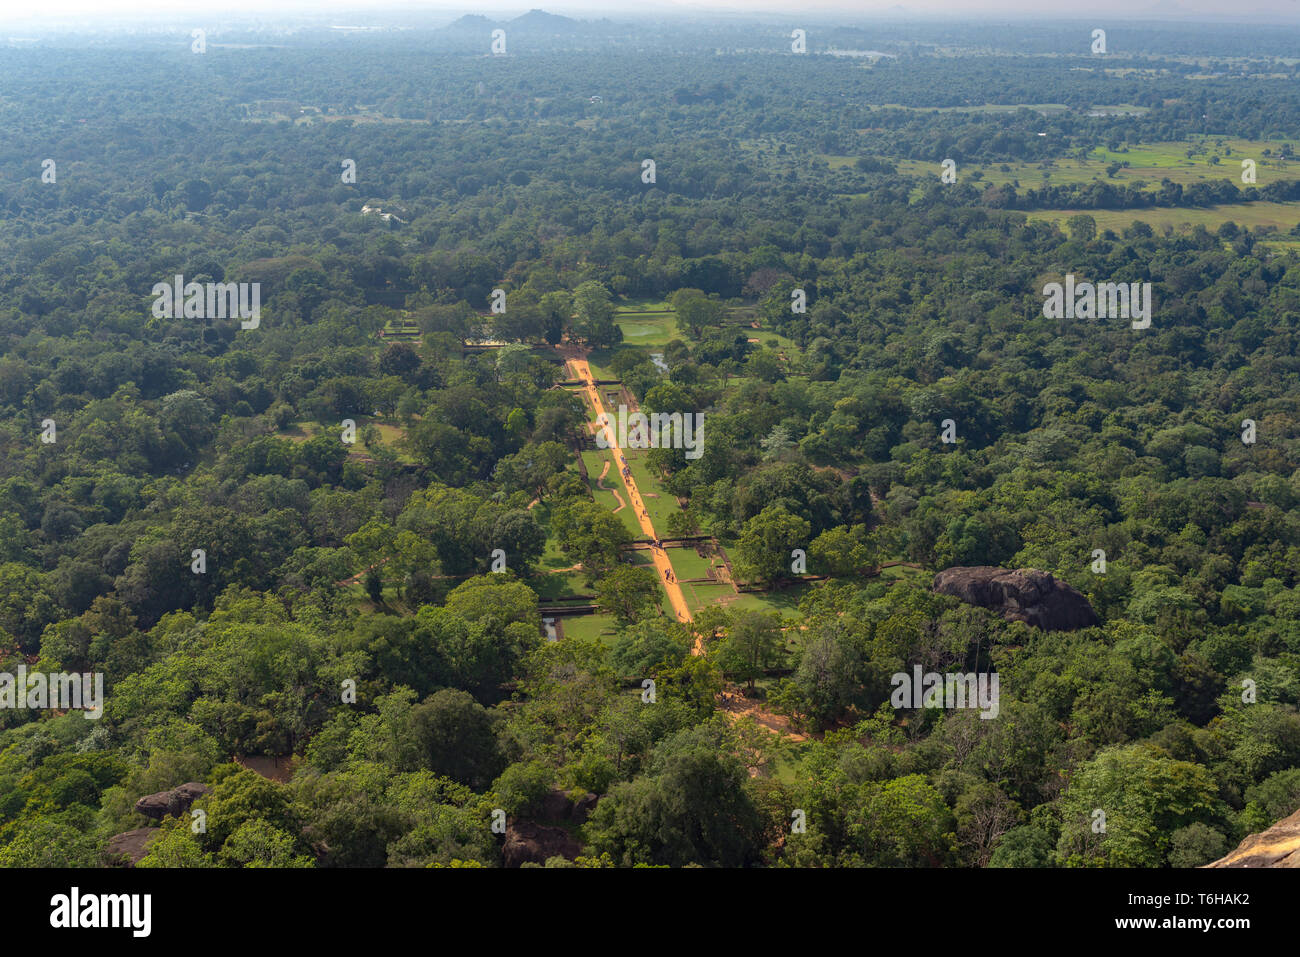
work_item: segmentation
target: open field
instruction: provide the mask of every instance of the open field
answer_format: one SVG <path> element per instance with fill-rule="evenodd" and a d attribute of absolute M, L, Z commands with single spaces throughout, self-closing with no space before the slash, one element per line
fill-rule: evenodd
<path fill-rule="evenodd" d="M 694 346 L 694 341 L 677 327 L 675 314 L 667 300 L 631 299 L 616 306 L 616 322 L 622 330 L 624 339 L 617 347 L 592 350 L 587 357 L 588 364 L 598 379 L 618 378 L 608 366 L 615 354 L 627 347 L 645 348 L 648 352 L 661 352 L 670 341 L 680 340 Z M 726 324 L 743 330 L 748 338 L 763 346 L 773 348 L 789 357 L 796 357 L 800 352 L 793 340 L 775 331 L 761 318 L 756 305 L 728 306 Z M 845 162 L 852 162 L 853 158 L 839 157 Z M 760 323 L 756 328 L 752 323 L 756 320 Z"/>
<path fill-rule="evenodd" d="M 697 613 L 700 609 L 712 604 L 722 603 L 735 598 L 735 591 L 730 585 L 720 584 L 705 584 L 690 582 L 684 582 L 680 587 L 693 614 Z M 670 558 L 674 551 L 670 550 Z"/>
<path fill-rule="evenodd" d="M 663 488 L 658 478 L 647 466 L 648 450 L 625 450 L 625 455 L 634 479 L 641 493 L 651 520 L 657 531 L 662 535 L 667 534 L 667 521 L 669 517 L 681 511 L 676 499 Z"/>
<path fill-rule="evenodd" d="M 800 355 L 800 350 L 794 341 L 788 337 L 777 332 L 764 320 L 760 317 L 756 316 L 759 322 L 758 328 L 747 325 L 744 329 L 748 339 L 757 340 L 756 346 L 771 348 L 779 353 L 784 352 L 788 359 Z"/>
<path fill-rule="evenodd" d="M 879 579 L 886 581 L 899 580 L 916 578 L 925 576 L 928 573 L 920 569 L 913 568 L 907 565 L 891 565 L 880 570 Z"/>
<path fill-rule="evenodd" d="M 809 747 L 805 742 L 788 742 L 782 741 L 782 746 L 774 749 L 768 768 L 768 776 L 773 779 L 785 785 L 794 785 L 799 779 L 803 751 Z"/>
<path fill-rule="evenodd" d="M 624 344 L 660 348 L 674 338 L 679 338 L 675 313 L 666 300 L 633 299 L 617 306 L 615 320 L 623 332 Z M 592 369 L 600 374 L 594 364 Z"/>
<path fill-rule="evenodd" d="M 621 467 L 611 450 L 597 450 L 584 451 L 583 460 L 589 475 L 589 485 L 596 500 L 612 509 L 617 508 L 619 501 L 608 489 L 613 489 L 628 506 L 617 513 L 636 537 L 642 537 L 642 531 L 636 521 L 621 475 Z M 666 534 L 666 522 L 670 516 L 680 511 L 676 499 L 663 488 L 657 476 L 646 465 L 649 450 L 637 449 L 623 449 L 622 453 L 641 493 L 652 523 L 661 535 Z M 606 489 L 601 489 L 597 482 L 606 461 L 611 464 L 602 481 Z M 595 413 L 583 398 L 590 421 L 595 422 Z M 617 393 L 612 404 L 608 395 L 602 395 L 602 399 L 615 408 L 617 401 Z"/>
<path fill-rule="evenodd" d="M 356 423 L 356 442 L 349 449 L 349 457 L 360 457 L 372 449 L 364 441 L 362 433 L 367 426 L 372 426 L 378 431 L 378 439 L 375 445 L 386 448 L 396 455 L 399 462 L 410 464 L 418 461 L 406 452 L 401 444 L 406 436 L 406 429 L 381 417 L 367 416 L 358 416 L 354 419 Z M 305 442 L 321 434 L 325 434 L 337 439 L 341 433 L 338 427 L 323 427 L 319 424 L 308 420 L 302 420 L 276 433 L 278 437 L 285 438 L 297 443 Z"/>
<path fill-rule="evenodd" d="M 588 472 L 588 485 L 596 502 L 614 511 L 634 537 L 640 538 L 642 533 L 631 506 L 627 503 L 628 495 L 618 475 L 613 454 L 610 450 L 595 450 L 582 452 L 582 458 Z M 605 488 L 600 488 L 596 481 L 606 461 L 611 464 L 603 481 Z M 619 508 L 620 498 L 625 507 Z"/>
<path fill-rule="evenodd" d="M 1064 104 L 1055 103 L 1033 104 L 997 104 L 989 103 L 976 106 L 938 106 L 916 107 L 893 103 L 869 105 L 872 110 L 906 110 L 912 112 L 925 112 L 952 113 L 956 112 L 973 113 L 1014 113 L 1024 108 L 1047 115 L 1069 112 L 1071 108 Z"/>
<path fill-rule="evenodd" d="M 592 588 L 586 584 L 583 574 L 579 571 L 557 571 L 546 574 L 538 575 L 528 581 L 529 586 L 537 593 L 540 599 L 554 601 L 561 598 L 581 594 L 592 594 Z"/>
<path fill-rule="evenodd" d="M 1098 146 L 1084 158 L 1060 158 L 1040 163 L 958 164 L 958 181 L 996 186 L 1012 184 L 1022 191 L 1047 185 L 1083 185 L 1095 181 L 1156 191 L 1165 179 L 1186 187 L 1198 183 L 1228 180 L 1241 188 L 1241 161 L 1248 158 L 1256 161 L 1256 186 L 1300 178 L 1300 159 L 1281 156 L 1285 140 L 1250 140 L 1230 137 L 1202 136 L 1183 141 L 1121 146 L 1117 151 Z M 1300 223 L 1300 203 L 1260 202 L 1201 207 L 1156 207 L 1130 210 L 1048 209 L 1029 212 L 1030 219 L 1054 221 L 1063 227 L 1068 217 L 1081 213 L 1092 216 L 1100 230 L 1111 229 L 1118 233 L 1138 220 L 1158 230 L 1188 230 L 1200 224 L 1213 231 L 1229 220 L 1243 227 L 1273 227 L 1284 234 Z M 939 177 L 939 162 L 895 160 L 900 175 L 917 178 Z M 823 156 L 833 166 L 851 166 L 855 157 Z M 1110 174 L 1106 167 L 1123 162 L 1130 164 Z M 913 196 L 922 195 L 919 186 Z"/>
<path fill-rule="evenodd" d="M 798 617 L 798 603 L 809 588 L 814 586 L 801 582 L 770 593 L 739 593 L 727 606 L 732 610 L 776 611 L 786 618 Z"/>
<path fill-rule="evenodd" d="M 1242 159 L 1253 159 L 1256 164 L 1256 185 L 1263 186 L 1281 180 L 1300 179 L 1300 161 L 1279 156 L 1283 141 L 1255 141 L 1227 138 L 1207 138 L 1182 142 L 1145 144 L 1112 151 L 1100 146 L 1090 152 L 1086 158 L 1064 157 L 1042 162 L 983 164 L 957 164 L 958 182 L 976 182 L 997 186 L 1012 184 L 1021 190 L 1050 185 L 1080 185 L 1096 181 L 1156 190 L 1164 178 L 1184 186 L 1200 182 L 1230 180 L 1241 187 Z M 940 163 L 902 159 L 893 161 L 901 175 L 920 178 L 940 176 Z M 831 166 L 851 166 L 855 157 L 823 156 Z M 1106 169 L 1111 163 L 1129 163 L 1111 176 Z M 1210 162 L 1217 155 L 1218 163 Z"/>
<path fill-rule="evenodd" d="M 614 616 L 606 614 L 591 614 L 564 618 L 562 624 L 565 639 L 599 640 L 607 645 L 611 645 L 616 634 Z"/>
<path fill-rule="evenodd" d="M 675 574 L 679 579 L 706 578 L 709 568 L 722 566 L 721 556 L 710 559 L 701 557 L 692 545 L 669 550 L 669 555 Z"/>
<path fill-rule="evenodd" d="M 1071 216 L 1083 213 L 1093 218 L 1099 230 L 1111 229 L 1118 233 L 1136 221 L 1143 221 L 1159 231 L 1168 226 L 1176 232 L 1188 230 L 1202 224 L 1212 232 L 1229 220 L 1242 227 L 1273 226 L 1281 232 L 1288 232 L 1300 223 L 1300 203 L 1257 203 L 1230 204 L 1201 208 L 1154 208 L 1134 210 L 1045 210 L 1028 213 L 1030 219 L 1054 221 L 1064 229 L 1065 223 Z"/>

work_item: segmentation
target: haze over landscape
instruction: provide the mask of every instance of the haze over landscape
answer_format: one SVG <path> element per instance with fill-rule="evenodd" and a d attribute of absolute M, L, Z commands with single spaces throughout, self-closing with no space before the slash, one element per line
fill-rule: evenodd
<path fill-rule="evenodd" d="M 869 869 L 872 920 L 932 921 L 935 900 L 1028 912 L 996 927 L 1248 929 L 1300 853 L 1300 17 L 1293 0 L 1074 4 L 949 2 L 493 6 L 50 1 L 0 7 L 0 763 L 0 879 L 70 930 L 103 888 L 128 888 L 136 931 L 150 892 L 179 923 L 190 900 L 276 901 L 239 918 L 339 934 L 332 914 L 385 908 L 386 888 L 474 887 L 460 869 L 600 869 L 614 895 L 632 868 Z M 354 873 L 322 891 L 298 870 Z M 1193 888 L 1232 891 L 1194 910 Z"/>

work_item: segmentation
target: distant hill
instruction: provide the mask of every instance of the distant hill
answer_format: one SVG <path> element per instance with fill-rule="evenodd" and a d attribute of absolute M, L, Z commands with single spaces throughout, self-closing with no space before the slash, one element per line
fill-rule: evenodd
<path fill-rule="evenodd" d="M 496 21 L 482 15 L 464 15 L 451 23 L 444 29 L 450 32 L 461 34 L 483 34 L 497 28 L 506 28 L 512 31 L 537 36 L 571 35 L 582 31 L 588 23 L 564 16 L 551 14 L 541 9 L 534 9 L 509 21 Z"/>
<path fill-rule="evenodd" d="M 580 29 L 582 25 L 579 21 L 565 16 L 551 14 L 539 9 L 534 9 L 508 22 L 511 28 L 527 30 L 531 32 L 544 33 L 572 33 Z"/>
<path fill-rule="evenodd" d="M 493 21 L 482 15 L 464 15 L 451 23 L 445 29 L 449 31 L 464 32 L 489 30 L 505 25 L 500 23 Z"/>
<path fill-rule="evenodd" d="M 494 20 L 482 15 L 464 15 L 443 28 L 445 32 L 460 38 L 490 34 L 493 29 L 503 28 L 514 34 L 538 38 L 574 38 L 626 34 L 629 28 L 626 24 L 617 25 L 607 19 L 591 20 L 582 20 L 554 14 L 536 8 L 511 20 Z"/>

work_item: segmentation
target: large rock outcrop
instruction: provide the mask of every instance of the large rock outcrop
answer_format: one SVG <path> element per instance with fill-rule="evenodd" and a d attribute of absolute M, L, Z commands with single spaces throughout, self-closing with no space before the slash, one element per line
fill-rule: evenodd
<path fill-rule="evenodd" d="M 141 797 L 135 804 L 135 811 L 151 818 L 161 819 L 167 816 L 179 816 L 185 813 L 196 799 L 210 791 L 207 786 L 196 782 L 188 782 L 174 788 Z"/>
<path fill-rule="evenodd" d="M 508 825 L 502 850 L 502 858 L 505 868 L 518 867 L 525 863 L 543 864 L 551 857 L 559 856 L 572 860 L 582 852 L 581 844 L 563 827 L 550 827 L 527 820 L 515 820 Z"/>
<path fill-rule="evenodd" d="M 597 795 L 589 793 L 583 795 L 576 800 L 572 799 L 567 792 L 560 789 L 551 789 L 543 798 L 534 815 L 541 820 L 552 822 L 562 822 L 567 821 L 580 825 L 584 823 L 599 799 Z"/>
<path fill-rule="evenodd" d="M 1099 625 L 1099 619 L 1082 593 L 1046 572 L 1034 569 L 1020 569 L 1012 570 L 989 566 L 951 567 L 935 575 L 934 591 L 956 597 L 964 602 L 1000 612 L 1006 620 L 1020 621 L 1047 631 L 1067 631 Z"/>
<path fill-rule="evenodd" d="M 148 846 L 155 837 L 162 833 L 161 828 L 145 827 L 131 830 L 115 835 L 109 839 L 104 852 L 105 861 L 111 866 L 132 867 L 148 853 Z"/>
<path fill-rule="evenodd" d="M 1211 868 L 1300 868 L 1300 809 L 1264 831 L 1248 836 L 1236 849 L 1220 859 L 1205 866 Z"/>

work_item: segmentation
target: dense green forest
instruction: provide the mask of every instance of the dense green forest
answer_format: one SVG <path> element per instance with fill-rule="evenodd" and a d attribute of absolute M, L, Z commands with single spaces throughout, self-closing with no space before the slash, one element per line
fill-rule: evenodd
<path fill-rule="evenodd" d="M 545 866 L 1187 867 L 1205 864 L 1300 807 L 1300 182 L 1299 29 L 1133 25 L 1110 31 L 1106 56 L 1089 52 L 1091 24 L 810 26 L 807 55 L 790 52 L 791 24 L 581 22 L 530 14 L 522 23 L 475 20 L 399 32 L 211 30 L 199 54 L 187 30 L 103 37 L 70 34 L 0 47 L 0 672 L 101 673 L 103 717 L 72 709 L 0 707 L 0 866 L 106 866 L 113 836 L 153 826 L 136 867 L 500 866 L 520 861 L 502 846 L 525 843 Z M 703 415 L 702 455 L 653 448 L 631 461 L 655 533 L 709 542 L 717 551 L 668 550 L 691 613 L 681 620 L 612 470 L 605 480 L 575 356 L 644 411 Z M 983 565 L 1046 570 L 1087 597 L 1101 625 L 1049 632 L 932 590 L 934 572 Z M 1153 287 L 1153 321 L 1045 318 L 1043 288 L 1067 275 Z M 890 677 L 913 670 L 999 674 L 1000 712 L 892 706 Z M 154 285 L 259 283 L 260 321 L 159 315 Z M 194 810 L 149 820 L 137 799 L 193 781 L 208 786 Z M 489 55 L 495 28 L 506 29 L 507 55 Z"/>

